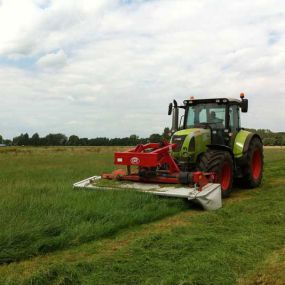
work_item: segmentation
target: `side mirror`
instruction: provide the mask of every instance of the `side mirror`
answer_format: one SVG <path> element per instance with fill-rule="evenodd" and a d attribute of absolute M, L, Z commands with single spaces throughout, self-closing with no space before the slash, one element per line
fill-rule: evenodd
<path fill-rule="evenodd" d="M 242 99 L 241 103 L 240 107 L 241 105 L 241 111 L 244 113 L 248 112 L 248 99 Z"/>
<path fill-rule="evenodd" d="M 174 104 L 170 103 L 168 109 L 168 115 L 171 115 L 172 113 L 173 105 Z"/>

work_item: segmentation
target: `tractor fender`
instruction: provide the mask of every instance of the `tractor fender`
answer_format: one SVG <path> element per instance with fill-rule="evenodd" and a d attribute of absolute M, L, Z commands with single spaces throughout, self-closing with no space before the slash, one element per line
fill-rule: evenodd
<path fill-rule="evenodd" d="M 238 159 L 238 158 L 242 158 L 247 152 L 251 142 L 253 138 L 258 138 L 261 142 L 262 144 L 262 140 L 261 138 L 258 134 L 249 132 L 244 130 L 241 130 L 236 136 L 234 143 L 233 150 L 234 157 Z"/>
<path fill-rule="evenodd" d="M 247 153 L 249 146 L 253 138 L 258 138 L 263 145 L 263 143 L 261 138 L 258 134 L 254 133 L 250 133 L 247 137 L 244 145 L 243 154 Z"/>
<path fill-rule="evenodd" d="M 243 176 L 243 172 L 242 170 L 245 165 L 247 165 L 247 153 L 252 140 L 255 138 L 259 139 L 262 144 L 262 140 L 261 138 L 258 134 L 254 133 L 247 132 L 247 134 L 245 138 L 244 139 L 243 144 L 241 141 L 237 141 L 238 145 L 242 143 L 242 147 L 239 151 L 239 153 L 236 153 L 236 142 L 235 140 L 234 150 L 234 154 L 236 159 L 237 173 L 237 177 L 242 178 Z"/>

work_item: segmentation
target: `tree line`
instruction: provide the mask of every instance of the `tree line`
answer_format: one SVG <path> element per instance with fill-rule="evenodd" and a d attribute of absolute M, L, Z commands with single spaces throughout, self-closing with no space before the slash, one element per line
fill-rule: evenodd
<path fill-rule="evenodd" d="M 245 129 L 252 132 L 257 132 L 255 133 L 259 134 L 263 141 L 263 144 L 267 146 L 281 146 L 285 145 L 285 132 L 272 132 L 271 130 L 267 129 Z"/>
<path fill-rule="evenodd" d="M 156 142 L 170 139 L 169 135 L 170 131 L 169 128 L 165 128 L 162 134 L 155 133 L 146 138 L 141 138 L 134 134 L 127 137 L 119 138 L 115 138 L 99 137 L 88 139 L 90 138 L 81 138 L 75 135 L 72 135 L 68 137 L 66 135 L 59 133 L 53 134 L 49 134 L 41 138 L 37 132 L 31 136 L 27 133 L 14 137 L 12 140 L 4 139 L 0 135 L 0 144 L 3 144 L 13 146 L 131 146 L 139 144 L 144 144 L 150 142 Z"/>
<path fill-rule="evenodd" d="M 141 138 L 134 134 L 127 137 L 119 138 L 115 138 L 99 137 L 88 139 L 90 138 L 81 138 L 75 135 L 72 135 L 68 137 L 65 135 L 60 133 L 54 134 L 49 134 L 41 138 L 37 132 L 31 136 L 27 133 L 15 137 L 11 140 L 5 139 L 0 135 L 0 144 L 16 146 L 84 146 L 130 146 L 140 144 L 144 144 L 148 142 L 157 142 L 170 139 L 170 130 L 167 126 L 161 134 L 155 133 L 146 138 Z M 250 131 L 258 133 L 261 137 L 265 146 L 279 146 L 285 145 L 285 132 L 273 132 L 267 129 L 246 129 Z"/>

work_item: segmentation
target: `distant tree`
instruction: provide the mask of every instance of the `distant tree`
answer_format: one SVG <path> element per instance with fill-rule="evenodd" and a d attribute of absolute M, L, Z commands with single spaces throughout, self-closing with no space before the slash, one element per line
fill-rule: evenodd
<path fill-rule="evenodd" d="M 46 141 L 46 145 L 53 146 L 58 146 L 65 145 L 67 141 L 67 137 L 63 134 L 57 133 L 59 134 L 49 134 L 45 137 Z"/>
<path fill-rule="evenodd" d="M 68 140 L 67 143 L 67 145 L 74 146 L 75 146 L 79 145 L 80 141 L 79 137 L 75 135 L 71 135 Z"/>
<path fill-rule="evenodd" d="M 29 145 L 30 144 L 29 137 L 28 133 L 25 133 L 23 136 L 22 141 L 22 145 Z"/>
<path fill-rule="evenodd" d="M 110 145 L 110 140 L 108 138 L 104 137 L 99 137 L 91 139 L 88 141 L 88 145 L 93 146 L 106 146 Z"/>
<path fill-rule="evenodd" d="M 268 137 L 270 138 L 263 138 L 263 144 L 266 146 L 273 146 L 275 144 L 275 140 L 272 136 L 272 138 Z"/>
<path fill-rule="evenodd" d="M 42 146 L 47 146 L 47 142 L 45 137 L 40 137 L 39 141 L 39 145 Z"/>
<path fill-rule="evenodd" d="M 30 139 L 30 144 L 34 146 L 39 146 L 40 144 L 40 138 L 38 133 L 35 133 L 35 135 L 34 133 Z"/>
<path fill-rule="evenodd" d="M 14 145 L 18 145 L 19 140 L 20 136 L 16 137 L 14 137 L 12 141 L 13 146 Z"/>
<path fill-rule="evenodd" d="M 25 134 L 21 134 L 20 136 L 16 137 L 13 138 L 13 145 L 19 145 L 17 146 L 25 145 L 29 145 L 30 143 L 29 139 L 29 135 L 27 133 Z"/>
<path fill-rule="evenodd" d="M 130 135 L 129 140 L 129 144 L 127 145 L 137 145 L 139 140 L 139 136 L 138 136 L 134 134 L 132 135 Z"/>
<path fill-rule="evenodd" d="M 149 142 L 149 138 L 139 138 L 138 143 L 139 144 L 145 144 Z"/>
<path fill-rule="evenodd" d="M 4 144 L 8 146 L 11 146 L 12 145 L 12 141 L 8 139 L 4 139 L 2 142 Z"/>
<path fill-rule="evenodd" d="M 275 138 L 275 145 L 282 146 L 284 144 L 283 139 L 284 138 L 280 135 L 276 135 Z"/>
<path fill-rule="evenodd" d="M 127 144 L 123 141 L 126 139 L 115 138 L 113 138 L 109 140 L 109 144 L 112 146 L 120 145 L 124 145 L 123 146 Z"/>
<path fill-rule="evenodd" d="M 79 145 L 82 146 L 87 146 L 88 144 L 88 138 L 80 138 L 79 141 Z"/>
<path fill-rule="evenodd" d="M 0 144 L 4 143 L 3 142 L 3 138 L 1 134 L 0 136 Z"/>
<path fill-rule="evenodd" d="M 160 134 L 154 133 L 155 134 L 151 134 L 149 138 L 149 141 L 152 142 L 161 142 L 162 140 L 162 136 Z"/>
<path fill-rule="evenodd" d="M 171 136 L 171 132 L 169 127 L 166 127 L 166 129 L 165 127 L 162 135 L 163 139 L 167 140 L 168 142 L 170 140 Z"/>
<path fill-rule="evenodd" d="M 283 145 L 285 142 L 285 133 L 281 132 L 277 133 L 275 133 L 267 129 L 256 129 L 258 130 L 252 129 L 246 129 L 250 131 L 250 132 L 254 132 L 256 133 L 262 138 L 264 145 Z"/>

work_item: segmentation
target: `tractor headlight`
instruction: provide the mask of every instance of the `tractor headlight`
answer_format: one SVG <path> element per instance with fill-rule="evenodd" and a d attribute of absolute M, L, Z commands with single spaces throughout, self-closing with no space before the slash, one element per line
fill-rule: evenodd
<path fill-rule="evenodd" d="M 188 151 L 191 152 L 195 152 L 195 137 L 192 137 L 189 144 Z"/>
<path fill-rule="evenodd" d="M 176 144 L 176 148 L 172 150 L 175 152 L 180 152 L 180 151 L 182 148 L 184 141 L 186 137 L 186 135 L 180 135 L 182 136 L 176 135 L 174 135 L 171 140 L 171 143 L 175 143 Z"/>

